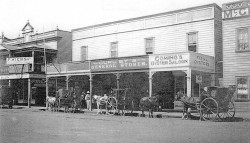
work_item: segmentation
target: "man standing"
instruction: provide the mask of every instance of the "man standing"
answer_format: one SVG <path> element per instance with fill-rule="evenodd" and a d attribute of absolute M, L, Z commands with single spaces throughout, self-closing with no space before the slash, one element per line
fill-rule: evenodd
<path fill-rule="evenodd" d="M 88 90 L 87 93 L 85 97 L 85 100 L 87 105 L 87 109 L 90 110 L 90 103 L 91 105 L 90 96 L 90 92 Z"/>

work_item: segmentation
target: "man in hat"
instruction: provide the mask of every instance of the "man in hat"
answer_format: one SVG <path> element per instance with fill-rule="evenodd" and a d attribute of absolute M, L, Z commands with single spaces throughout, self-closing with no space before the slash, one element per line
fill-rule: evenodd
<path fill-rule="evenodd" d="M 87 109 L 90 110 L 90 106 L 91 102 L 90 97 L 90 92 L 88 90 L 87 93 L 85 97 L 86 105 L 87 105 Z"/>

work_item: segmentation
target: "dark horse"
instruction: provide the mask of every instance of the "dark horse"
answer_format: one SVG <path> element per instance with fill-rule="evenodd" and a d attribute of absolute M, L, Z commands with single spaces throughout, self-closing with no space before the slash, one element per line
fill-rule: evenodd
<path fill-rule="evenodd" d="M 149 110 L 149 118 L 152 117 L 153 119 L 153 113 L 154 109 L 159 107 L 159 95 L 155 95 L 157 96 L 148 97 L 144 97 L 141 99 L 140 100 L 140 108 L 142 111 L 142 115 L 144 115 L 144 110 Z"/>

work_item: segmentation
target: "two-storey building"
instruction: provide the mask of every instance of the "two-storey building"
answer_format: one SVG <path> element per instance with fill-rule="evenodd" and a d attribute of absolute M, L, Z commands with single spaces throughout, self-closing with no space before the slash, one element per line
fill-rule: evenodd
<path fill-rule="evenodd" d="M 223 79 L 222 83 L 226 86 L 231 85 L 236 85 L 237 89 L 237 97 L 234 97 L 238 100 L 249 100 L 250 98 L 249 90 L 250 86 L 250 48 L 249 44 L 250 38 L 249 33 L 250 35 L 250 1 L 237 1 L 235 2 L 223 4 L 222 8 L 223 12 L 222 14 L 223 18 L 223 62 L 224 68 L 223 75 Z"/>
<path fill-rule="evenodd" d="M 46 89 L 46 80 L 45 76 L 46 68 L 45 63 L 51 63 L 64 62 L 71 61 L 71 55 L 72 37 L 71 32 L 60 30 L 57 27 L 55 30 L 39 33 L 35 32 L 33 27 L 28 21 L 22 30 L 22 35 L 14 39 L 9 39 L 2 35 L 0 46 L 0 51 L 1 57 L 0 62 L 1 66 L 0 75 L 0 81 L 1 87 L 8 86 L 14 90 L 14 99 L 17 104 L 27 104 L 45 105 Z"/>
<path fill-rule="evenodd" d="M 66 78 L 62 82 L 67 81 L 70 79 L 78 82 L 67 84 L 67 88 L 73 85 L 90 84 L 89 86 L 85 86 L 86 90 L 96 93 L 97 89 L 102 94 L 112 88 L 119 88 L 119 86 L 133 89 L 131 94 L 146 96 L 150 96 L 154 94 L 161 94 L 165 95 L 170 94 L 172 98 L 177 91 L 181 91 L 190 96 L 199 96 L 200 87 L 208 85 L 218 85 L 218 78 L 222 78 L 222 27 L 221 8 L 215 4 L 211 4 L 184 9 L 162 13 L 140 17 L 106 23 L 75 29 L 72 30 L 72 59 L 73 63 L 57 65 L 61 69 L 59 73 L 53 66 L 49 67 L 48 77 L 58 76 L 63 76 Z M 82 75 L 87 75 L 88 82 L 82 83 Z"/>

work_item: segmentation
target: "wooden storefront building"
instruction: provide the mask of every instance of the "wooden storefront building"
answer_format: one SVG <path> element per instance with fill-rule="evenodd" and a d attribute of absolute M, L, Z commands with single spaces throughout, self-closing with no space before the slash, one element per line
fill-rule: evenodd
<path fill-rule="evenodd" d="M 171 94 L 172 98 L 179 90 L 188 96 L 199 96 L 199 86 L 218 85 L 218 78 L 222 78 L 222 27 L 221 8 L 215 4 L 207 5 L 151 15 L 101 24 L 75 29 L 72 30 L 72 63 L 52 64 L 48 66 L 47 76 L 48 84 L 48 90 L 47 94 L 54 94 L 57 89 L 62 87 L 67 88 L 81 87 L 83 91 L 89 90 L 93 94 L 97 92 L 100 94 L 107 92 L 111 88 L 135 88 L 134 94 L 142 94 L 142 96 L 150 96 L 162 92 L 166 94 Z M 196 76 L 202 76 L 202 82 L 197 84 L 196 80 Z M 101 84 L 102 79 L 110 79 L 104 81 L 105 85 Z"/>
<path fill-rule="evenodd" d="M 226 86 L 232 85 L 236 85 L 237 89 L 237 93 L 236 100 L 250 100 L 250 95 L 249 91 L 250 87 L 250 48 L 249 44 L 250 40 L 250 1 L 237 1 L 235 2 L 227 3 L 222 5 L 223 14 L 222 12 L 223 20 L 223 66 L 224 64 L 223 71 L 223 80 L 220 81 Z"/>

